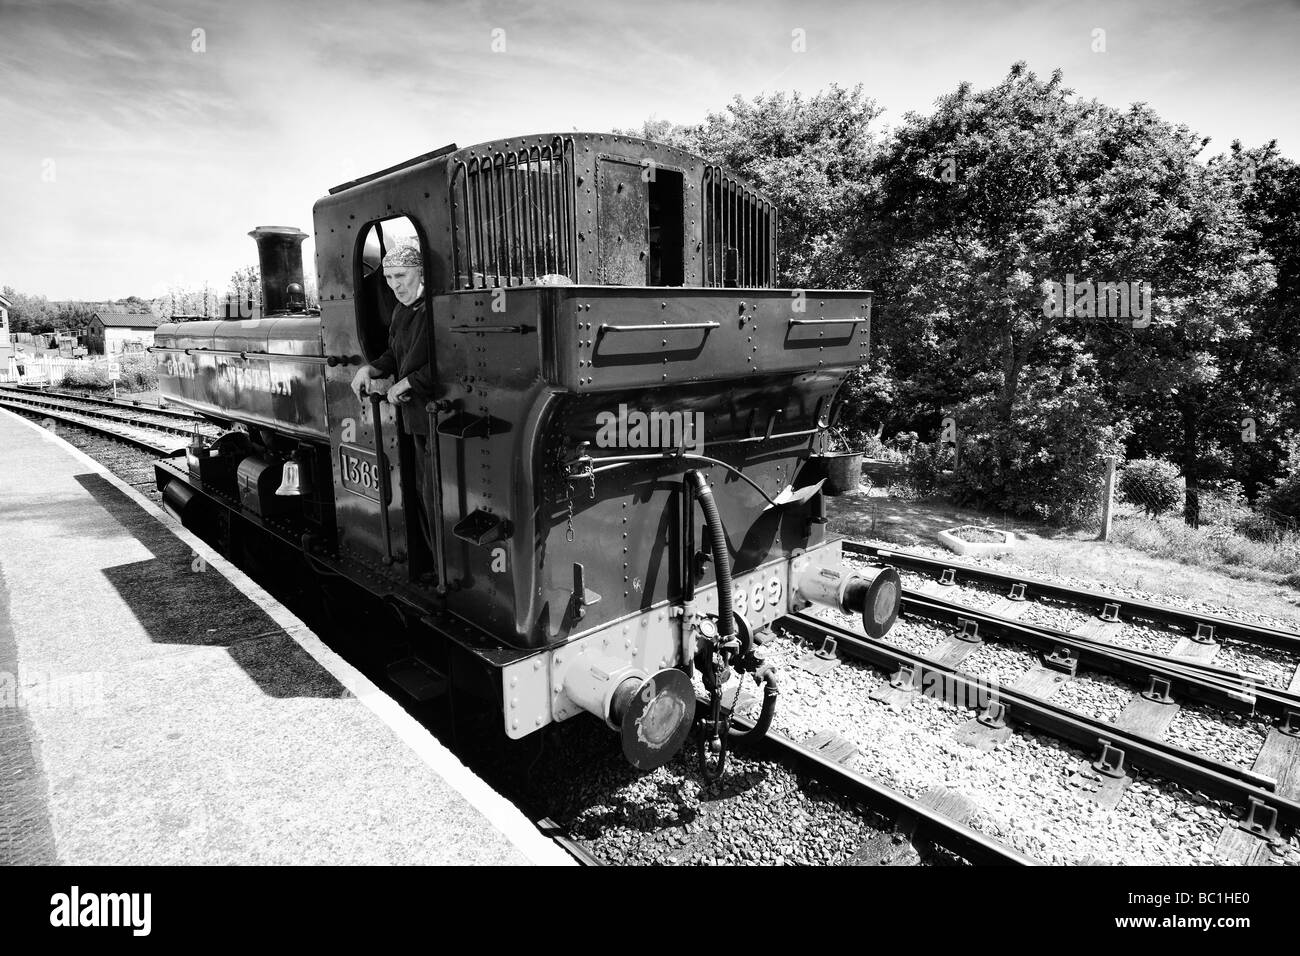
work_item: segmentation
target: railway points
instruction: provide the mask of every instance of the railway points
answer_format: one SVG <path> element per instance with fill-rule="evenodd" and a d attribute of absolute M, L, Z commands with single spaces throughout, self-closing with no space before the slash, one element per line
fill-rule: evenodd
<path fill-rule="evenodd" d="M 0 441 L 7 448 L 0 515 L 0 670 L 16 706 L 1 707 L 0 790 L 7 812 L 0 862 L 103 864 L 246 863 L 568 863 L 570 858 L 350 665 L 327 648 L 276 600 L 128 486 L 44 429 L 7 412 L 0 415 Z M 52 594 L 76 594 L 76 601 L 51 601 Z"/>
<path fill-rule="evenodd" d="M 846 553 L 866 553 L 912 571 L 938 575 L 904 587 L 904 613 L 954 630 L 943 642 L 901 669 L 962 683 L 961 662 L 984 641 L 1023 646 L 1038 655 L 1038 663 L 1012 684 L 994 689 L 998 721 L 1025 720 L 1037 729 L 1058 733 L 1067 725 L 1077 730 L 1092 719 L 1078 709 L 1089 699 L 1064 692 L 1077 682 L 1095 685 L 1099 673 L 1108 686 L 1129 686 L 1131 695 L 1104 720 L 1072 738 L 1089 756 L 1073 778 L 1085 797 L 1106 808 L 1119 804 L 1130 781 L 1130 764 L 1139 763 L 1203 792 L 1227 795 L 1223 778 L 1237 777 L 1234 813 L 1223 823 L 1213 850 L 1215 859 L 1243 864 L 1275 864 L 1283 821 L 1293 827 L 1300 794 L 1300 675 L 1291 649 L 1300 634 L 1285 629 L 1148 601 L 1133 601 L 1113 595 L 886 548 L 846 543 Z M 1257 729 L 1254 759 L 1216 757 L 1202 746 L 1166 741 L 1187 706 L 1197 712 L 1189 717 L 1211 728 L 1234 712 Z M 1026 620 L 1025 611 L 1042 599 L 1097 610 L 1095 616 L 1076 620 L 1070 631 Z M 1150 629 L 1151 623 L 1174 631 L 1162 652 L 1123 640 L 1125 628 Z M 1079 700 L 1056 713 L 1066 724 L 1054 726 L 1041 709 L 1053 697 Z M 1214 658 L 1224 640 L 1245 647 L 1220 666 Z M 990 602 L 989 587 L 1008 587 L 1001 601 Z M 1250 649 L 1262 657 L 1256 674 L 1247 663 Z M 981 701 L 981 721 L 990 722 L 991 711 Z M 862 649 L 849 639 L 851 653 Z"/>

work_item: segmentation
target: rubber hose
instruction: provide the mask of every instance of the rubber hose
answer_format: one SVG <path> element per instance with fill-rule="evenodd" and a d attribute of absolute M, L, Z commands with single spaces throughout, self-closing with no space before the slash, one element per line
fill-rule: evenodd
<path fill-rule="evenodd" d="M 733 727 L 729 728 L 729 736 L 739 739 L 752 738 L 757 739 L 765 735 L 770 727 L 774 716 L 779 689 L 776 674 L 770 665 L 766 665 L 755 675 L 765 681 L 764 697 L 759 717 L 751 729 L 744 731 L 738 731 Z"/>
<path fill-rule="evenodd" d="M 736 632 L 733 616 L 733 585 L 730 558 L 725 534 L 712 492 L 700 471 L 692 470 L 686 474 L 695 487 L 695 494 L 703 509 L 711 543 L 718 589 L 718 632 L 721 637 L 729 638 Z"/>

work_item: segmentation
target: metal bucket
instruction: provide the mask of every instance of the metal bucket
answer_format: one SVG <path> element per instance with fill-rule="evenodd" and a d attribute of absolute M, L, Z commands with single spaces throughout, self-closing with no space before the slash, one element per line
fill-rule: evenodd
<path fill-rule="evenodd" d="M 827 474 L 827 480 L 823 487 L 825 493 L 832 496 L 841 496 L 858 494 L 861 490 L 863 452 L 843 452 L 824 455 Z"/>

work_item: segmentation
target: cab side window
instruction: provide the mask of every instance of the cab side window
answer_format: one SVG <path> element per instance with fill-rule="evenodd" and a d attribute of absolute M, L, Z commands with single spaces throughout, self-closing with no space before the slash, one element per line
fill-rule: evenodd
<path fill-rule="evenodd" d="M 396 217 L 371 223 L 364 229 L 357 249 L 355 270 L 356 280 L 356 307 L 359 337 L 366 360 L 374 360 L 386 350 L 388 341 L 388 330 L 397 300 L 384 276 L 382 258 L 400 245 L 418 245 L 427 254 L 414 223 L 408 217 Z"/>

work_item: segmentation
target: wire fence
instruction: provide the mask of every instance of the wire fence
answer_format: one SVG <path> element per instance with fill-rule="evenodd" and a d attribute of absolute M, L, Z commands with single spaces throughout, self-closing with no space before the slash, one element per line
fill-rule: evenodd
<path fill-rule="evenodd" d="M 1252 506 L 1237 490 L 1193 487 L 1176 475 L 1169 480 L 1151 481 L 1141 462 L 1126 463 L 1117 470 L 1112 523 L 1108 540 L 1164 557 L 1207 566 L 1250 567 L 1300 579 L 1300 525 L 1290 517 L 1259 505 Z"/>

